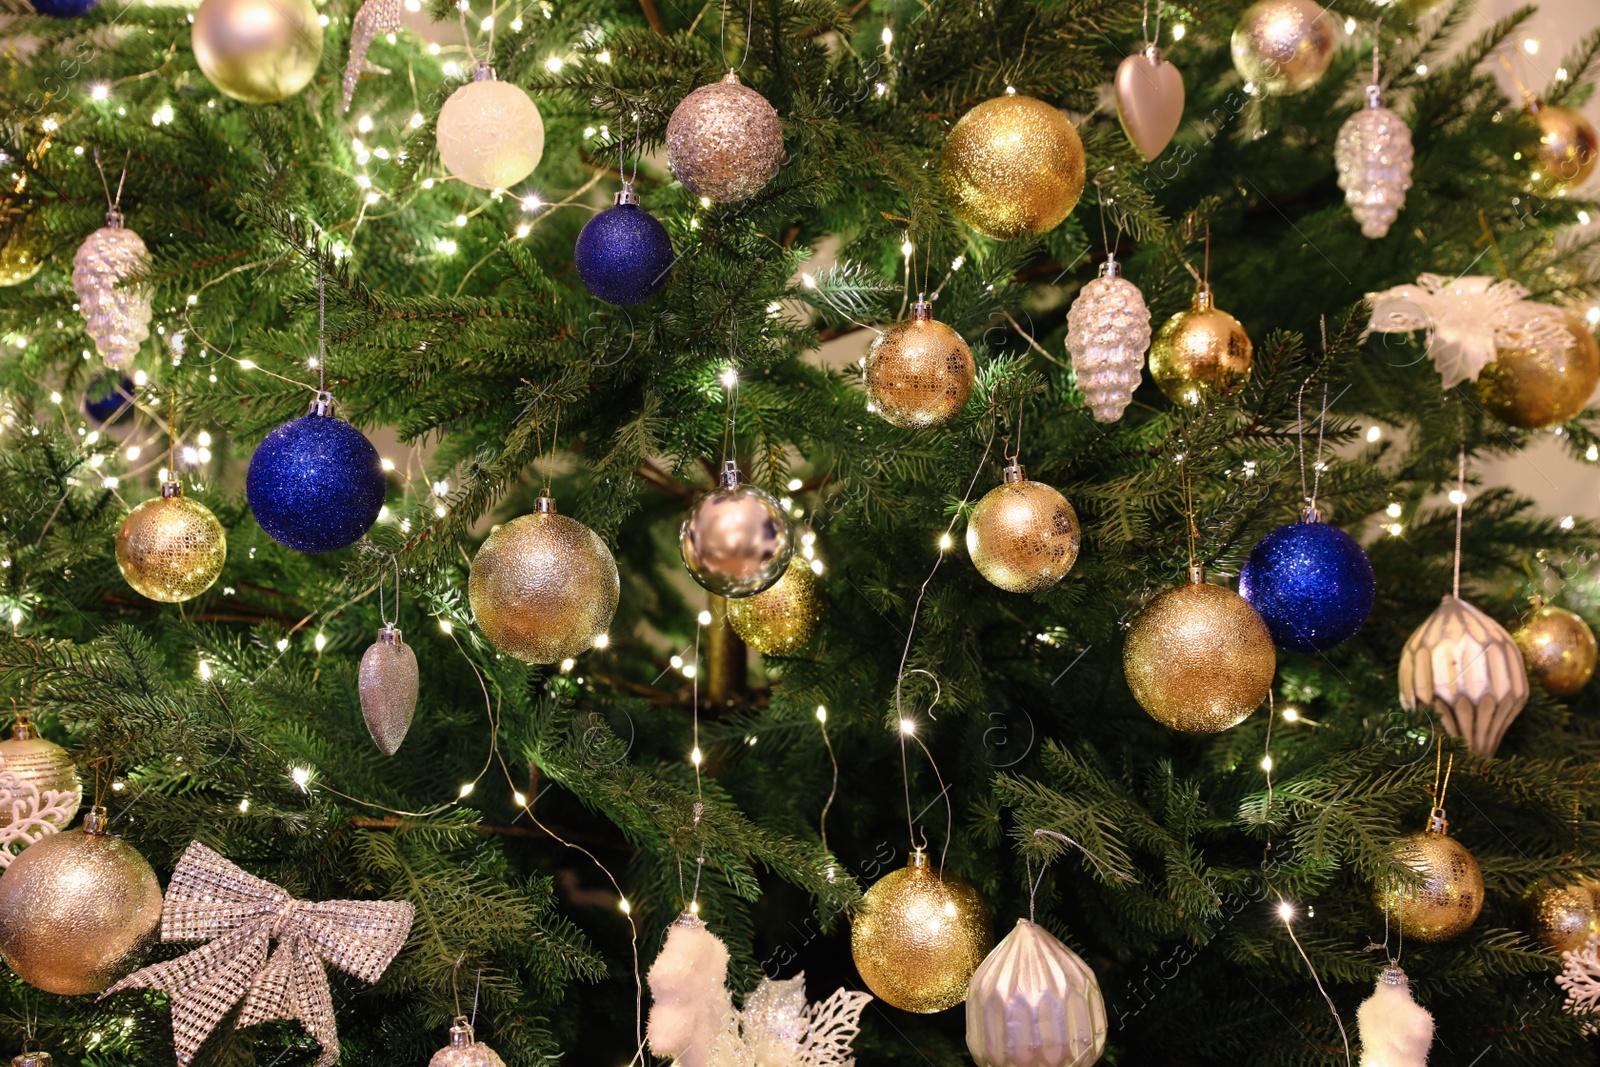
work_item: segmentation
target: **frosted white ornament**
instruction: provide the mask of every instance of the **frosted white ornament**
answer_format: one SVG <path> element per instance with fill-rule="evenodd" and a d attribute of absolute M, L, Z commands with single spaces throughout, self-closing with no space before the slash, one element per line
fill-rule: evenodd
<path fill-rule="evenodd" d="M 1347 204 L 1365 236 L 1374 239 L 1385 236 L 1403 207 L 1411 181 L 1413 150 L 1409 129 L 1400 117 L 1382 105 L 1380 85 L 1373 84 L 1366 87 L 1367 107 L 1347 119 L 1339 131 L 1334 149 L 1339 187 L 1344 190 Z"/>
<path fill-rule="evenodd" d="M 1464 380 L 1476 380 L 1483 367 L 1495 359 L 1497 347 L 1567 352 L 1574 342 L 1560 309 L 1528 301 L 1529 291 L 1517 282 L 1484 276 L 1445 277 L 1425 272 L 1415 285 L 1404 285 L 1365 295 L 1373 308 L 1367 331 L 1380 333 L 1426 331 L 1428 354 L 1441 374 L 1443 388 L 1451 389 Z"/>
<path fill-rule="evenodd" d="M 1139 289 L 1121 276 L 1120 264 L 1109 254 L 1098 277 L 1084 286 L 1069 311 L 1067 344 L 1079 388 L 1085 395 L 1095 421 L 1112 423 L 1121 417 L 1139 383 L 1151 336 L 1150 314 Z"/>
<path fill-rule="evenodd" d="M 1465 740 L 1473 753 L 1486 759 L 1493 756 L 1505 732 L 1529 699 L 1529 683 L 1524 660 L 1512 636 L 1488 615 L 1456 596 L 1447 595 L 1432 615 L 1409 637 L 1401 653 L 1399 668 L 1399 701 L 1407 710 L 1430 705 L 1438 711 L 1444 730 Z"/>
<path fill-rule="evenodd" d="M 1411 994 L 1407 977 L 1399 967 L 1389 966 L 1379 975 L 1374 993 L 1359 1006 L 1357 1013 L 1358 1034 L 1361 1047 L 1360 1067 L 1426 1067 L 1427 1055 L 1434 1033 L 1434 1021 L 1431 1013 L 1416 1003 Z"/>
<path fill-rule="evenodd" d="M 973 974 L 966 1004 L 967 1048 L 979 1067 L 1088 1067 L 1100 1058 L 1106 1041 L 1107 1023 L 1102 996 L 1094 973 L 1083 960 L 1042 927 L 1020 918 L 1014 930 L 994 948 Z"/>
<path fill-rule="evenodd" d="M 859 1017 L 872 995 L 839 988 L 825 1002 L 807 1002 L 803 973 L 783 982 L 763 979 L 714 1042 L 711 1067 L 854 1067 L 853 1042 L 859 1031 Z"/>
<path fill-rule="evenodd" d="M 125 227 L 122 213 L 112 209 L 106 215 L 106 225 L 89 236 L 75 253 L 72 280 L 89 333 L 106 366 L 118 370 L 127 368 L 148 336 L 152 311 L 152 294 L 143 280 L 150 267 L 149 251 L 137 233 Z"/>
<path fill-rule="evenodd" d="M 451 175 L 479 189 L 506 189 L 527 177 L 541 161 L 545 131 L 539 110 L 526 92 L 516 85 L 497 81 L 488 65 L 479 63 L 474 80 L 455 90 L 442 107 L 437 123 L 437 143 L 442 163 Z"/>
<path fill-rule="evenodd" d="M 697 918 L 685 912 L 669 928 L 665 945 L 646 976 L 653 1000 L 648 1023 L 647 1037 L 651 1052 L 658 1057 L 671 1057 L 681 1067 L 712 1067 L 714 1046 L 736 1017 L 726 982 L 729 953 L 725 945 Z"/>

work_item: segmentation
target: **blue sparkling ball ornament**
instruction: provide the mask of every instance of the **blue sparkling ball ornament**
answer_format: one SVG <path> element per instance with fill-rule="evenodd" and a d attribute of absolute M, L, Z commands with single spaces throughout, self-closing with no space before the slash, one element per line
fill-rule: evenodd
<path fill-rule="evenodd" d="M 1374 602 L 1375 580 L 1373 569 L 1362 547 L 1341 529 L 1323 522 L 1311 511 L 1305 520 L 1284 525 L 1266 535 L 1253 550 L 1240 575 L 1239 592 L 1264 620 L 1277 647 L 1307 653 L 1326 652 L 1355 635 L 1366 621 Z"/>
<path fill-rule="evenodd" d="M 101 374 L 91 381 L 85 390 L 84 399 L 84 409 L 87 416 L 98 425 L 115 425 L 127 421 L 134 411 L 133 401 L 135 384 L 129 377 L 118 378 L 108 374 Z"/>
<path fill-rule="evenodd" d="M 302 553 L 322 553 L 345 548 L 360 539 L 373 525 L 385 500 L 385 478 L 376 449 L 358 430 L 331 414 L 331 398 L 321 393 L 310 414 L 277 427 L 260 443 L 250 460 L 246 486 L 249 505 L 260 526 L 277 542 Z"/>
<path fill-rule="evenodd" d="M 666 230 L 660 222 L 640 207 L 630 185 L 625 183 L 624 189 L 616 195 L 614 207 L 597 215 L 586 224 L 578 237 L 575 249 L 575 265 L 581 280 L 594 296 L 614 306 L 633 306 L 657 294 L 666 284 L 674 259 L 674 251 Z"/>
<path fill-rule="evenodd" d="M 31 0 L 32 5 L 39 14 L 58 19 L 64 19 L 80 17 L 96 6 L 97 0 Z"/>

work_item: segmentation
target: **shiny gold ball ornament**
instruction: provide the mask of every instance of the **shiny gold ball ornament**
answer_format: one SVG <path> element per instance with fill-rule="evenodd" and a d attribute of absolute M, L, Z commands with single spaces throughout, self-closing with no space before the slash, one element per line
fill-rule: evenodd
<path fill-rule="evenodd" d="M 220 574 L 226 561 L 226 535 L 220 523 L 207 507 L 183 495 L 180 482 L 170 481 L 162 485 L 162 495 L 135 506 L 118 530 L 115 543 L 115 557 L 124 578 L 136 592 L 163 603 L 179 603 L 195 598 L 211 586 Z"/>
<path fill-rule="evenodd" d="M 1443 811 L 1436 808 L 1428 830 L 1401 837 L 1392 847 L 1393 858 L 1421 875 L 1421 882 L 1408 884 L 1396 876 L 1373 888 L 1373 903 L 1397 925 L 1404 938 L 1431 943 L 1452 939 L 1471 927 L 1483 908 L 1485 886 L 1479 864 L 1467 849 L 1448 836 Z"/>
<path fill-rule="evenodd" d="M 1494 360 L 1484 366 L 1475 384 L 1479 401 L 1487 412 L 1505 424 L 1524 429 L 1541 429 L 1563 424 L 1583 410 L 1600 380 L 1600 346 L 1583 317 L 1567 310 L 1562 324 L 1573 341 L 1568 348 L 1497 348 Z"/>
<path fill-rule="evenodd" d="M 820 627 L 827 603 L 826 595 L 810 560 L 797 553 L 792 558 L 782 577 L 771 587 L 750 597 L 732 599 L 727 602 L 727 617 L 734 631 L 744 643 L 765 655 L 773 656 L 793 654 L 809 644 Z"/>
<path fill-rule="evenodd" d="M 19 854 L 0 877 L 0 955 L 16 974 L 35 987 L 61 995 L 97 994 L 131 971 L 154 939 L 164 901 L 154 870 L 134 848 L 108 832 L 104 808 L 95 807 L 85 816 L 83 829 L 44 836 Z"/>
<path fill-rule="evenodd" d="M 477 623 L 491 643 L 505 653 L 532 664 L 552 664 L 585 651 L 608 629 L 619 599 L 620 579 L 613 555 L 598 535 L 576 520 L 557 514 L 554 500 L 547 493 L 539 498 L 534 512 L 495 527 L 473 558 L 469 579 L 469 601 Z"/>
<path fill-rule="evenodd" d="M 0 287 L 18 285 L 32 278 L 41 269 L 49 248 L 48 235 L 43 225 L 30 215 L 20 220 L 10 227 L 0 248 Z"/>
<path fill-rule="evenodd" d="M 1074 209 L 1082 192 L 1086 176 L 1085 154 L 1079 134 L 1061 110 L 1041 100 L 1021 95 L 1006 95 L 979 104 L 960 119 L 948 135 L 942 155 L 941 172 L 943 188 L 955 214 L 970 227 L 990 237 L 1006 240 L 1029 234 L 1044 234 L 1061 224 Z"/>
<path fill-rule="evenodd" d="M 796 547 L 792 523 L 782 507 L 770 495 L 755 486 L 746 484 L 735 460 L 725 462 L 720 486 L 698 499 L 680 527 L 680 552 L 686 568 L 697 583 L 713 594 L 733 599 L 753 596 L 773 587 L 783 576 Z"/>
<path fill-rule="evenodd" d="M 759 93 L 743 85 L 732 70 L 722 81 L 699 87 L 683 99 L 674 110 L 667 126 L 666 145 L 672 173 L 692 192 L 719 202 L 736 202 L 754 195 L 775 176 L 785 156 L 782 126 L 775 108 Z"/>
<path fill-rule="evenodd" d="M 895 426 L 912 429 L 933 428 L 949 422 L 965 408 L 975 385 L 975 363 L 969 347 L 958 331 L 933 319 L 931 304 L 920 299 L 913 307 L 912 318 L 878 334 L 869 348 L 864 375 L 871 409 Z"/>
<path fill-rule="evenodd" d="M 1028 480 L 1024 466 L 1014 463 L 1004 470 L 1004 483 L 989 491 L 975 506 L 969 518 L 966 539 L 969 555 L 982 576 L 998 588 L 1015 593 L 1039 592 L 1048 589 L 1065 577 L 1076 561 L 1080 545 L 1080 526 L 1074 509 L 1061 493 L 1044 483 Z"/>
<path fill-rule="evenodd" d="M 1535 153 L 1536 169 L 1530 176 L 1535 188 L 1549 195 L 1563 196 L 1583 185 L 1592 173 L 1600 156 L 1600 138 L 1595 127 L 1582 113 L 1570 108 L 1536 102 L 1529 108 L 1541 133 Z"/>
<path fill-rule="evenodd" d="M 1547 605 L 1536 597 L 1532 611 L 1512 636 L 1521 651 L 1530 677 L 1553 697 L 1570 697 L 1581 691 L 1593 676 L 1600 651 L 1594 633 L 1581 617 L 1563 608 Z"/>
<path fill-rule="evenodd" d="M 1253 345 L 1239 322 L 1231 314 L 1217 308 L 1209 286 L 1202 284 L 1192 299 L 1191 307 L 1172 316 L 1160 329 L 1150 346 L 1149 365 L 1152 377 L 1171 402 L 1194 408 L 1240 392 L 1249 380 L 1253 359 Z"/>
<path fill-rule="evenodd" d="M 1232 34 L 1231 47 L 1234 64 L 1241 76 L 1259 90 L 1273 94 L 1295 94 L 1314 86 L 1326 72 L 1335 48 L 1336 17 L 1328 13 L 1314 0 L 1260 0 L 1245 11 Z"/>
<path fill-rule="evenodd" d="M 931 866 L 924 850 L 916 849 L 906 867 L 886 875 L 866 892 L 852 926 L 852 953 L 858 971 L 868 988 L 881 999 L 900 1010 L 927 1014 L 942 1011 L 961 1003 L 967 997 L 970 979 L 994 943 L 990 912 L 975 890 L 965 881 Z"/>
<path fill-rule="evenodd" d="M 323 29 L 311 0 L 202 0 L 193 16 L 192 45 L 196 61 L 205 77 L 225 95 L 246 103 L 274 103 L 299 93 L 315 75 L 322 57 Z"/>
<path fill-rule="evenodd" d="M 1596 902 L 1594 883 L 1586 882 L 1575 885 L 1547 886 L 1536 892 L 1532 898 L 1533 932 L 1541 942 L 1557 953 L 1582 950 L 1591 935 L 1600 935 L 1600 906 Z"/>
<path fill-rule="evenodd" d="M 436 126 L 436 138 L 442 164 L 452 176 L 478 189 L 506 189 L 525 179 L 538 166 L 544 148 L 544 128 L 541 113 L 527 93 L 515 84 L 498 81 L 488 63 L 479 63 L 473 80 L 457 88 L 442 106 Z"/>
<path fill-rule="evenodd" d="M 1156 720 L 1176 730 L 1192 733 L 1215 733 L 1238 725 L 1268 697 L 1276 667 L 1275 651 L 1269 629 L 1248 602 L 1230 589 L 1206 583 L 1203 569 L 1193 566 L 1189 582 L 1156 595 L 1134 621 L 1124 645 L 1123 664 L 1128 685 L 1137 702 Z"/>
<path fill-rule="evenodd" d="M 10 738 L 0 742 L 0 757 L 4 770 L 33 785 L 43 794 L 52 791 L 62 797 L 77 794 L 81 799 L 80 783 L 75 763 L 65 749 L 43 737 L 25 714 L 19 714 Z M 58 830 L 70 824 L 78 810 L 80 799 L 74 799 L 55 815 L 48 817 Z M 0 827 L 10 826 L 17 813 L 9 806 L 0 806 Z"/>

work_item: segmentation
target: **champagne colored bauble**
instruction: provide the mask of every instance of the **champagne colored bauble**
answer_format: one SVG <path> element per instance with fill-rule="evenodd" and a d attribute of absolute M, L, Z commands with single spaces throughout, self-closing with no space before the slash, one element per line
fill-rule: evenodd
<path fill-rule="evenodd" d="M 1597 904 L 1593 883 L 1582 883 L 1577 885 L 1548 886 L 1535 893 L 1532 902 L 1534 933 L 1541 942 L 1557 953 L 1582 950 L 1592 935 L 1600 935 L 1600 908 Z"/>
<path fill-rule="evenodd" d="M 469 599 L 477 624 L 492 643 L 503 652 L 533 664 L 555 663 L 589 649 L 609 626 L 619 599 L 620 579 L 612 553 L 598 535 L 578 521 L 556 513 L 554 499 L 541 495 L 534 512 L 494 528 L 473 560 L 469 581 Z"/>
<path fill-rule="evenodd" d="M 24 716 L 19 716 L 9 739 L 0 742 L 0 757 L 4 770 L 33 785 L 42 793 L 52 791 L 63 797 L 79 792 L 80 784 L 76 766 L 65 749 L 41 736 L 35 726 Z M 50 819 L 58 830 L 68 826 L 77 813 L 82 794 Z M 14 817 L 14 810 L 8 806 L 0 806 L 0 827 L 10 826 Z"/>
<path fill-rule="evenodd" d="M 358 672 L 358 687 L 363 716 L 374 744 L 385 755 L 394 755 L 402 743 L 413 720 L 419 692 L 419 671 L 414 651 L 403 642 L 401 631 L 388 623 L 363 655 Z"/>
<path fill-rule="evenodd" d="M 33 216 L 27 216 L 10 228 L 4 242 L 0 244 L 0 287 L 16 285 L 29 280 L 41 269 L 48 250 L 48 234 L 41 223 Z"/>
<path fill-rule="evenodd" d="M 722 81 L 699 87 L 683 99 L 674 110 L 667 126 L 666 145 L 672 172 L 692 193 L 722 202 L 741 201 L 755 194 L 775 176 L 785 156 L 782 126 L 775 108 L 759 93 L 741 84 L 736 74 L 731 71 Z"/>
<path fill-rule="evenodd" d="M 1085 152 L 1077 131 L 1060 109 L 1032 97 L 1009 95 L 983 102 L 964 115 L 949 133 L 942 155 L 942 186 L 954 212 L 967 225 L 988 236 L 1004 240 L 1051 231 L 1070 215 L 1081 195 L 1086 176 Z"/>
<path fill-rule="evenodd" d="M 870 346 L 864 374 L 871 409 L 895 426 L 913 429 L 937 427 L 956 417 L 969 401 L 975 382 L 975 364 L 968 345 L 956 330 L 931 318 L 931 305 L 920 300 L 913 306 L 913 317 L 878 335 Z"/>
<path fill-rule="evenodd" d="M 192 43 L 196 62 L 208 80 L 227 96 L 248 103 L 274 103 L 299 93 L 314 77 L 322 56 L 323 32 L 317 12 L 310 0 L 202 0 L 195 12 L 192 30 Z"/>
<path fill-rule="evenodd" d="M 1583 317 L 1568 310 L 1564 316 L 1564 327 L 1573 340 L 1569 348 L 1497 348 L 1494 360 L 1483 367 L 1476 384 L 1477 395 L 1484 409 L 1504 424 L 1524 429 L 1541 429 L 1563 424 L 1584 409 L 1600 380 L 1600 346 Z"/>
<path fill-rule="evenodd" d="M 1194 733 L 1216 733 L 1242 722 L 1268 697 L 1277 661 L 1270 631 L 1249 603 L 1232 590 L 1206 583 L 1200 568 L 1194 568 L 1191 581 L 1156 595 L 1134 621 L 1124 645 L 1123 663 L 1128 685 L 1135 699 L 1153 718 L 1174 729 Z"/>
<path fill-rule="evenodd" d="M 162 893 L 153 869 L 134 848 L 107 832 L 104 809 L 94 808 L 86 815 L 83 829 L 44 836 L 19 854 L 0 877 L 0 955 L 17 975 L 38 988 L 64 996 L 103 992 L 112 982 L 131 972 L 154 939 L 162 910 Z"/>
<path fill-rule="evenodd" d="M 540 111 L 525 91 L 517 85 L 496 80 L 486 64 L 478 67 L 476 79 L 457 88 L 442 106 L 436 125 L 437 143 L 441 161 L 449 174 L 479 189 L 506 189 L 525 179 L 538 165 L 544 148 L 544 128 Z"/>
<path fill-rule="evenodd" d="M 994 943 L 990 913 L 974 888 L 956 876 L 932 867 L 926 854 L 920 848 L 912 853 L 908 866 L 884 876 L 866 892 L 852 926 L 852 954 L 859 973 L 870 991 L 893 1007 L 923 1014 L 944 1011 L 967 998 L 970 979 Z"/>
<path fill-rule="evenodd" d="M 1182 76 L 1173 65 L 1165 60 L 1158 46 L 1147 43 L 1140 53 L 1124 58 L 1118 66 L 1114 80 L 1114 92 L 1119 120 L 1129 141 L 1147 161 L 1153 161 L 1171 141 L 1181 120 L 1185 102 L 1185 90 Z"/>
<path fill-rule="evenodd" d="M 1046 484 L 1028 480 L 1025 469 L 1018 463 L 1005 468 L 1005 483 L 989 491 L 974 507 L 967 527 L 966 544 L 973 563 L 986 580 L 1001 589 L 1016 593 L 1040 592 L 1051 587 L 1065 577 L 1076 561 L 1080 545 L 1080 527 L 1075 511 L 1061 493 Z"/>
<path fill-rule="evenodd" d="M 1593 632 L 1584 620 L 1573 612 L 1558 607 L 1538 604 L 1512 636 L 1522 653 L 1530 677 L 1553 697 L 1570 697 L 1581 691 L 1593 675 L 1600 652 Z"/>
<path fill-rule="evenodd" d="M 1439 608 L 1409 637 L 1402 651 L 1398 670 L 1400 703 L 1407 710 L 1430 705 L 1439 713 L 1444 730 L 1465 740 L 1474 754 L 1485 759 L 1492 758 L 1507 728 L 1525 706 L 1530 692 L 1527 672 L 1520 649 L 1509 633 L 1483 612 L 1455 596 L 1445 596 Z"/>
<path fill-rule="evenodd" d="M 131 587 L 144 596 L 165 603 L 179 603 L 195 598 L 211 586 L 220 574 L 226 561 L 226 538 L 224 528 L 207 507 L 182 495 L 181 482 L 166 482 L 161 496 L 139 503 L 126 518 L 116 534 L 115 553 L 120 572 Z"/>
<path fill-rule="evenodd" d="M 990 953 L 972 977 L 966 1008 L 966 1038 L 969 1051 L 979 1067 L 1088 1067 L 1100 1058 L 1106 1041 L 1107 1023 L 1103 999 L 1095 974 L 1081 958 L 1041 926 L 1020 918 L 1014 930 Z"/>
<path fill-rule="evenodd" d="M 449 1044 L 435 1053 L 430 1059 L 428 1067 L 505 1067 L 503 1060 L 491 1047 L 475 1041 L 473 1029 L 467 1017 L 457 1016 L 449 1032 Z"/>
<path fill-rule="evenodd" d="M 1249 379 L 1253 358 L 1253 345 L 1239 322 L 1230 314 L 1216 307 L 1210 288 L 1202 286 L 1193 298 L 1191 307 L 1172 316 L 1160 329 L 1150 346 L 1149 365 L 1152 377 L 1170 401 L 1192 408 L 1240 392 Z"/>
<path fill-rule="evenodd" d="M 1234 65 L 1242 77 L 1264 92 L 1278 94 L 1294 94 L 1310 88 L 1319 81 L 1329 66 L 1335 47 L 1336 18 L 1314 0 L 1261 0 L 1245 11 L 1232 34 L 1231 46 Z"/>
<path fill-rule="evenodd" d="M 727 617 L 733 629 L 744 643 L 765 655 L 790 655 L 800 650 L 812 640 L 820 626 L 826 607 L 826 596 L 810 561 L 796 553 L 777 584 L 750 597 L 732 599 L 727 602 Z"/>
<path fill-rule="evenodd" d="M 1562 106 L 1538 104 L 1532 112 L 1540 131 L 1535 157 L 1537 161 L 1535 173 L 1530 176 L 1536 188 L 1550 195 L 1562 196 L 1574 191 L 1584 184 L 1592 173 L 1600 156 L 1600 138 L 1595 127 L 1581 112 Z"/>
<path fill-rule="evenodd" d="M 1453 939 L 1470 927 L 1480 914 L 1484 900 L 1484 881 L 1478 864 L 1472 854 L 1444 831 L 1442 815 L 1436 817 L 1432 829 L 1404 836 L 1391 847 L 1394 859 L 1421 875 L 1421 883 L 1406 884 L 1398 878 L 1374 888 L 1373 901 L 1376 907 L 1387 912 L 1390 922 L 1398 926 L 1403 938 L 1432 943 Z"/>
<path fill-rule="evenodd" d="M 725 462 L 721 485 L 695 502 L 680 529 L 680 552 L 686 568 L 699 585 L 717 595 L 733 599 L 753 596 L 774 586 L 783 577 L 796 546 L 790 519 L 776 500 L 756 486 L 745 484 L 735 461 Z"/>

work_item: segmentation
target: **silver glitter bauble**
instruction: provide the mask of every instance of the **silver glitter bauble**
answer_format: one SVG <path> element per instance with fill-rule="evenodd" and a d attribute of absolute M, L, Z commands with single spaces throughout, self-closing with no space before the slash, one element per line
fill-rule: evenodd
<path fill-rule="evenodd" d="M 364 654 L 359 667 L 359 693 L 363 716 L 375 745 L 384 755 L 394 755 L 402 743 L 412 722 L 418 698 L 419 678 L 417 661 L 413 650 L 403 642 L 401 632 L 388 623 Z"/>
<path fill-rule="evenodd" d="M 120 370 L 128 366 L 148 336 L 152 309 L 152 294 L 142 279 L 151 267 L 148 251 L 139 235 L 125 226 L 120 212 L 112 211 L 106 215 L 107 225 L 88 236 L 74 257 L 72 281 L 88 331 L 107 367 Z"/>
<path fill-rule="evenodd" d="M 1093 971 L 1080 957 L 1041 926 L 1020 918 L 1015 927 L 989 954 L 972 976 L 966 1006 L 966 1039 L 969 1052 L 980 1067 L 1087 1067 L 1098 1060 L 1106 1042 L 1107 1024 L 1103 998 Z"/>
<path fill-rule="evenodd" d="M 430 1060 L 429 1067 L 505 1067 L 503 1060 L 491 1047 L 475 1041 L 473 1029 L 467 1017 L 457 1016 L 450 1030 L 449 1044 L 434 1054 Z"/>
<path fill-rule="evenodd" d="M 540 111 L 525 91 L 513 83 L 497 81 L 487 64 L 479 65 L 474 80 L 457 88 L 442 106 L 436 125 L 436 138 L 442 164 L 452 176 L 479 189 L 506 189 L 525 179 L 535 168 L 543 155 L 544 128 Z"/>
<path fill-rule="evenodd" d="M 725 462 L 721 486 L 697 500 L 680 529 L 680 548 L 685 567 L 698 583 L 712 593 L 729 598 L 750 597 L 775 585 L 785 572 L 795 547 L 792 524 L 776 500 L 755 486 L 745 484 L 735 461 Z"/>
<path fill-rule="evenodd" d="M 783 130 L 776 111 L 762 95 L 742 84 L 732 71 L 721 81 L 695 89 L 677 105 L 669 121 L 665 140 L 672 172 L 691 192 L 717 201 L 730 202 L 746 199 L 764 186 L 776 174 L 784 158 Z"/>
<path fill-rule="evenodd" d="M 1151 336 L 1151 316 L 1139 289 L 1121 276 L 1120 264 L 1108 256 L 1099 276 L 1085 285 L 1069 310 L 1067 344 L 1079 388 L 1084 394 L 1096 422 L 1114 422 L 1121 417 L 1139 383 Z"/>
<path fill-rule="evenodd" d="M 1399 116 L 1382 105 L 1380 87 L 1374 84 L 1367 87 L 1367 107 L 1348 118 L 1339 131 L 1335 147 L 1335 159 L 1339 185 L 1345 192 L 1346 202 L 1366 237 L 1375 239 L 1385 236 L 1403 207 L 1411 181 L 1413 150 L 1409 129 Z"/>
<path fill-rule="evenodd" d="M 1510 633 L 1483 612 L 1455 596 L 1446 596 L 1432 615 L 1409 637 L 1402 651 L 1398 670 L 1400 703 L 1407 710 L 1429 705 L 1439 712 L 1444 730 L 1465 740 L 1475 756 L 1491 759 L 1511 722 L 1519 715 L 1531 693 L 1522 653 Z"/>

